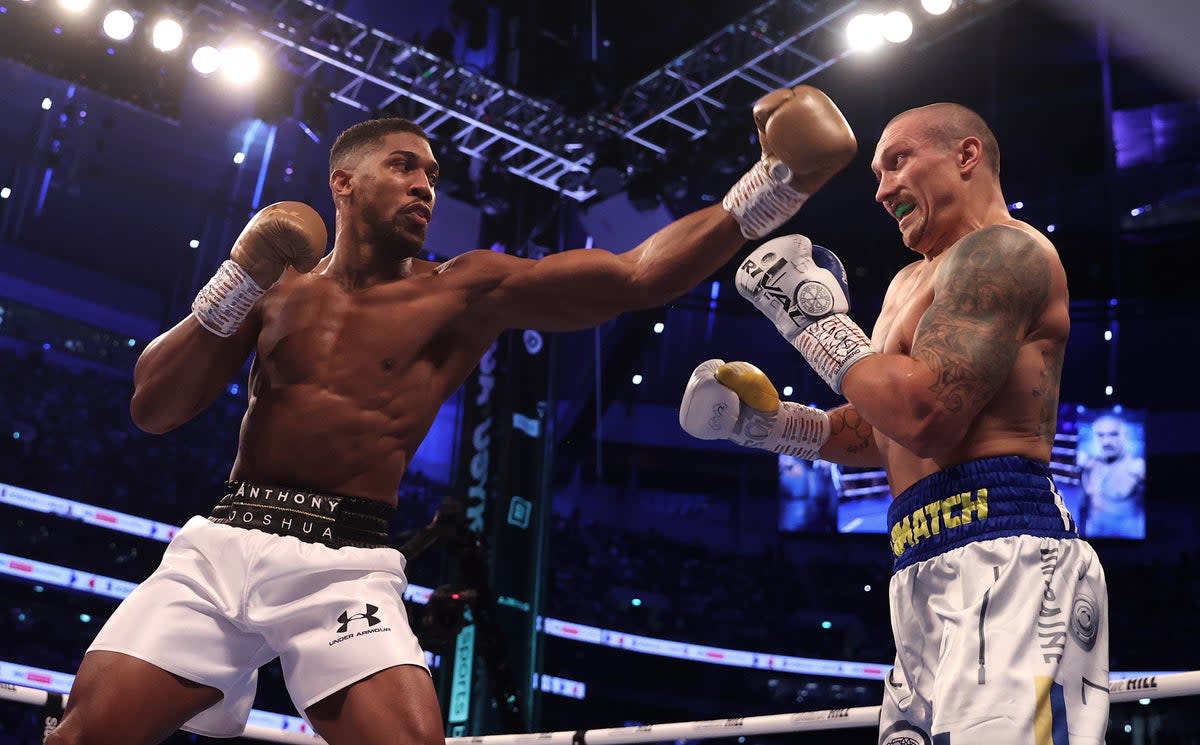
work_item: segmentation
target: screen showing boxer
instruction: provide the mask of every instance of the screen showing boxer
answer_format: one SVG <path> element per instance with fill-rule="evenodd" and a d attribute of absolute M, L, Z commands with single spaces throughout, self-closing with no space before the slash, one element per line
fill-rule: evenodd
<path fill-rule="evenodd" d="M 1145 539 L 1145 412 L 1121 407 L 1093 408 L 1065 403 L 1060 410 L 1051 466 L 1056 485 L 1082 536 L 1094 538 Z M 838 466 L 822 460 L 808 461 L 783 455 L 779 456 L 779 531 L 786 533 L 886 533 L 886 514 L 893 497 L 883 470 Z"/>
<path fill-rule="evenodd" d="M 1064 405 L 1060 411 L 1053 467 L 1056 481 L 1066 503 L 1077 521 L 1081 535 L 1091 538 L 1145 539 L 1145 487 L 1146 471 L 1145 448 L 1145 411 L 1120 408 L 1104 408 Z"/>

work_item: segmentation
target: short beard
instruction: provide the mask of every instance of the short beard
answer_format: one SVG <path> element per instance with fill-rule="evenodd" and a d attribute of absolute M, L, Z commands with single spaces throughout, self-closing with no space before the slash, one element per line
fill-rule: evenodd
<path fill-rule="evenodd" d="M 391 254 L 398 259 L 408 258 L 415 256 L 423 249 L 427 231 L 421 230 L 419 236 L 407 231 L 399 224 L 402 215 L 397 215 L 395 219 L 384 219 L 374 215 L 364 215 L 370 241 L 378 248 Z"/>

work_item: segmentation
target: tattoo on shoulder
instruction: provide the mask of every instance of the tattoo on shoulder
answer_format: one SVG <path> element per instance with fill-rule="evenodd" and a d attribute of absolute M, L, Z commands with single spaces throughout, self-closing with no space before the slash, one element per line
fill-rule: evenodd
<path fill-rule="evenodd" d="M 935 282 L 935 298 L 918 324 L 912 355 L 925 363 L 938 375 L 933 390 L 947 410 L 954 411 L 980 406 L 991 399 L 1010 373 L 1026 329 L 1048 299 L 1051 281 L 1049 260 L 1031 236 L 1008 226 L 990 226 L 967 235 L 950 250 Z"/>
<path fill-rule="evenodd" d="M 831 438 L 837 437 L 844 432 L 849 433 L 847 437 L 846 450 L 850 453 L 859 453 L 867 450 L 874 445 L 873 428 L 853 407 L 843 407 L 829 412 L 831 428 Z"/>

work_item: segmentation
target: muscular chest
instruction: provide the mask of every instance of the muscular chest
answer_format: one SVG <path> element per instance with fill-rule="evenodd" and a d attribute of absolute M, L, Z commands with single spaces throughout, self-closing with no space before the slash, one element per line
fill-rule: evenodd
<path fill-rule="evenodd" d="M 259 338 L 258 357 L 272 384 L 312 384 L 345 392 L 379 387 L 390 382 L 428 377 L 452 341 L 454 324 L 464 310 L 453 293 L 439 291 L 436 287 L 383 287 L 357 293 L 345 292 L 328 280 L 300 277 L 291 288 L 264 308 L 263 328 Z"/>
<path fill-rule="evenodd" d="M 910 354 L 920 319 L 933 302 L 934 294 L 931 270 L 919 268 L 894 286 L 885 301 L 873 333 L 873 344 L 887 353 Z"/>

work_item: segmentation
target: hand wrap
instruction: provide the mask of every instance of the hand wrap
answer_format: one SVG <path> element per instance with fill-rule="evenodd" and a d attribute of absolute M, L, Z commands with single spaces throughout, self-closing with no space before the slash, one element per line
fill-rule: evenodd
<path fill-rule="evenodd" d="M 237 331 L 255 303 L 266 291 L 258 286 L 246 271 L 233 260 L 225 260 L 214 275 L 193 300 L 191 310 L 201 325 L 218 336 L 229 337 Z"/>

